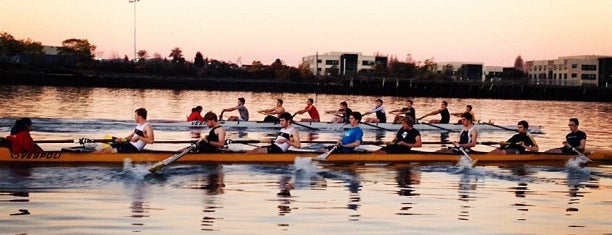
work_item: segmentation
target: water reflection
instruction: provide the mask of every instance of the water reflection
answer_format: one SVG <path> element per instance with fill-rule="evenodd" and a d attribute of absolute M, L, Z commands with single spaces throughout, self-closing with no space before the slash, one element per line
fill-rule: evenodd
<path fill-rule="evenodd" d="M 583 168 L 568 168 L 566 181 L 568 188 L 569 201 L 566 210 L 566 215 L 570 215 L 579 211 L 578 205 L 580 202 L 581 198 L 585 196 L 588 192 L 585 188 L 599 188 L 599 183 L 597 178 L 591 177 L 589 169 Z"/>
<path fill-rule="evenodd" d="M 195 185 L 190 188 L 205 190 L 207 196 L 204 201 L 204 207 L 203 211 L 204 215 L 200 223 L 202 231 L 214 231 L 213 226 L 215 221 L 223 218 L 215 216 L 216 211 L 224 207 L 217 206 L 219 203 L 215 201 L 218 199 L 217 195 L 224 194 L 225 183 L 224 179 L 225 175 L 222 164 L 217 166 L 213 166 L 213 169 L 204 177 L 197 178 Z"/>
<path fill-rule="evenodd" d="M 291 213 L 292 208 L 291 207 L 291 201 L 292 203 L 290 190 L 294 189 L 295 187 L 293 182 L 291 181 L 293 177 L 289 175 L 282 175 L 279 180 L 278 182 L 280 191 L 276 194 L 279 198 L 279 203 L 278 207 L 279 211 L 279 216 L 283 216 L 287 214 Z"/>
<path fill-rule="evenodd" d="M 459 181 L 458 190 L 459 196 L 458 200 L 463 202 L 463 205 L 461 205 L 458 217 L 459 220 L 469 220 L 469 214 L 471 207 L 470 202 L 475 200 L 476 197 L 471 194 L 474 194 L 477 187 L 478 180 L 477 176 L 467 173 L 462 175 Z"/>
<path fill-rule="evenodd" d="M 354 211 L 349 216 L 349 221 L 358 221 L 361 216 L 358 212 L 359 207 L 361 206 L 361 198 L 359 192 L 360 192 L 362 187 L 361 182 L 359 175 L 358 175 L 353 172 L 350 173 L 352 173 L 348 179 L 348 184 L 347 186 L 350 193 L 349 194 L 349 201 L 347 207 L 349 209 Z"/>
<path fill-rule="evenodd" d="M 415 189 L 413 185 L 417 185 L 420 184 L 421 178 L 421 171 L 409 167 L 407 168 L 399 168 L 397 171 L 396 181 L 399 189 L 397 193 L 401 196 L 419 196 L 419 193 L 414 193 Z"/>
<path fill-rule="evenodd" d="M 518 165 L 510 168 L 510 171 L 515 175 L 520 177 L 517 187 L 511 187 L 511 189 L 514 193 L 515 197 L 517 200 L 514 205 L 519 213 L 518 221 L 526 221 L 526 214 L 529 210 L 530 205 L 526 202 L 526 194 L 529 190 L 528 188 L 528 184 L 526 181 L 526 176 L 529 175 L 529 170 L 523 165 Z"/>
<path fill-rule="evenodd" d="M 133 232 L 141 232 L 141 230 L 144 226 L 144 223 L 142 222 L 142 218 L 146 218 L 150 216 L 149 213 L 150 209 L 149 202 L 146 197 L 148 193 L 147 191 L 149 184 L 145 182 L 138 182 L 133 185 L 134 188 L 132 189 L 130 209 L 131 213 L 130 217 L 138 220 L 140 222 L 132 222 L 131 224 L 134 228 Z"/>

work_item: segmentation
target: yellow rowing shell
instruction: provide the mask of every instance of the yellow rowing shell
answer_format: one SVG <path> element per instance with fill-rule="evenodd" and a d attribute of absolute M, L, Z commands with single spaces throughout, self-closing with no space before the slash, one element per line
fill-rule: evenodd
<path fill-rule="evenodd" d="M 145 151 L 137 153 L 93 153 L 50 151 L 42 153 L 12 153 L 6 148 L 0 148 L 0 162 L 17 163 L 122 163 L 125 159 L 129 159 L 133 162 L 158 162 L 178 153 L 169 151 Z M 293 163 L 296 157 L 316 157 L 319 153 L 294 153 L 272 154 L 223 153 L 188 153 L 177 162 L 192 163 Z M 332 154 L 324 161 L 334 163 L 349 163 L 353 162 L 364 163 L 391 163 L 414 162 L 454 162 L 458 160 L 460 154 L 430 153 L 421 152 L 406 154 L 385 154 L 367 153 L 345 154 Z M 480 162 L 517 162 L 540 161 L 565 161 L 577 155 L 571 155 L 540 153 L 513 155 L 489 154 L 482 154 L 472 153 L 469 157 Z M 592 161 L 612 161 L 612 150 L 595 150 L 587 155 Z"/>

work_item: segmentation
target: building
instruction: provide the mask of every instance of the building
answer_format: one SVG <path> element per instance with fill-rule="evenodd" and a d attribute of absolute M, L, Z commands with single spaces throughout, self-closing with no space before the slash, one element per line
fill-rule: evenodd
<path fill-rule="evenodd" d="M 442 73 L 453 78 L 461 80 L 476 80 L 481 81 L 483 78 L 483 63 L 461 62 L 438 62 L 436 69 L 437 73 Z"/>
<path fill-rule="evenodd" d="M 302 58 L 302 63 L 308 64 L 311 71 L 316 75 L 355 75 L 360 72 L 371 71 L 375 70 L 375 65 L 378 64 L 384 67 L 387 67 L 387 57 L 375 56 L 365 56 L 361 53 L 339 52 L 327 52 L 329 53 L 310 55 Z"/>
<path fill-rule="evenodd" d="M 546 84 L 572 86 L 595 85 L 601 85 L 605 86 L 608 83 L 612 82 L 612 56 L 586 55 L 570 56 L 560 57 L 554 60 L 535 60 L 526 62 L 527 68 L 527 76 L 534 82 Z"/>

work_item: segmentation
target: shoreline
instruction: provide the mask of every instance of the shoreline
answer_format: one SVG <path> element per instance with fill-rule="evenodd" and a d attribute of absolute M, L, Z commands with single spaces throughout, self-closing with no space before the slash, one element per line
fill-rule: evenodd
<path fill-rule="evenodd" d="M 529 85 L 456 81 L 442 81 L 402 80 L 375 78 L 348 80 L 320 80 L 286 81 L 271 79 L 213 78 L 202 78 L 130 74 L 97 74 L 51 73 L 12 71 L 0 71 L 0 85 L 21 85 L 71 87 L 95 87 L 118 88 L 147 89 L 196 90 L 275 92 L 338 94 L 409 97 L 433 97 L 466 98 L 512 99 L 527 100 L 554 100 L 604 102 L 612 102 L 612 89 L 595 87 L 577 87 L 542 85 Z"/>

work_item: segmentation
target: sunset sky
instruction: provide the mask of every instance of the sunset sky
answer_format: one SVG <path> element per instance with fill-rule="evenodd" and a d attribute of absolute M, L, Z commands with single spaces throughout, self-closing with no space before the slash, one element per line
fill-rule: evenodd
<path fill-rule="evenodd" d="M 196 52 L 201 51 L 205 57 L 246 64 L 256 60 L 268 65 L 278 57 L 290 66 L 297 66 L 301 61 L 302 56 L 333 51 L 361 52 L 368 56 L 377 53 L 397 56 L 402 62 L 409 53 L 416 62 L 433 57 L 437 62 L 448 61 L 480 62 L 493 66 L 512 66 L 517 55 L 522 55 L 523 60 L 552 59 L 562 56 L 592 54 L 612 56 L 612 0 L 382 0 L 378 1 L 346 0 L 142 0 L 136 3 L 136 48 L 147 50 L 150 55 L 157 53 L 167 57 L 173 47 L 180 47 L 186 59 L 192 62 Z M 60 45 L 63 40 L 70 38 L 87 39 L 98 48 L 96 55 L 106 58 L 127 56 L 132 59 L 134 52 L 134 5 L 125 0 L 0 0 L 0 29 L 19 39 L 29 38 L 47 45 Z"/>

